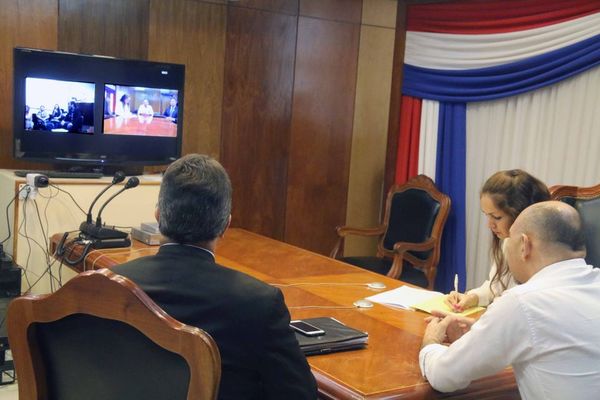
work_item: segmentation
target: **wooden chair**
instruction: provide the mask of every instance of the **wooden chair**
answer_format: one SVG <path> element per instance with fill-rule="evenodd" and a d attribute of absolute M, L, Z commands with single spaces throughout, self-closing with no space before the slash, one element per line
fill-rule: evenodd
<path fill-rule="evenodd" d="M 590 187 L 581 187 L 561 185 L 556 185 L 549 188 L 552 199 L 559 200 L 567 203 L 577 209 L 581 217 L 585 233 L 586 241 L 587 254 L 585 258 L 588 263 L 595 267 L 600 267 L 600 184 Z"/>
<path fill-rule="evenodd" d="M 46 399 L 69 400 L 202 399 L 216 399 L 220 377 L 220 357 L 216 344 L 210 336 L 200 329 L 183 324 L 170 317 L 130 280 L 103 269 L 84 272 L 68 282 L 54 294 L 35 296 L 23 296 L 12 301 L 7 312 L 8 333 L 17 375 L 20 400 Z"/>
<path fill-rule="evenodd" d="M 337 258 L 343 246 L 344 238 L 349 235 L 380 236 L 376 257 L 342 257 L 341 260 L 357 266 L 420 286 L 432 289 L 436 275 L 440 254 L 440 248 L 443 229 L 449 213 L 451 204 L 450 198 L 436 188 L 432 180 L 423 174 L 411 179 L 402 185 L 394 185 L 388 193 L 383 223 L 377 227 L 365 229 L 342 226 L 336 228 L 339 240 L 329 256 Z"/>

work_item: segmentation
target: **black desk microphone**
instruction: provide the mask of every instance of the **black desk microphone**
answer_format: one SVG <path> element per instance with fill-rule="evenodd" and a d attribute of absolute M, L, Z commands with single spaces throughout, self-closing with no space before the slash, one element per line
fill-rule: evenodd
<path fill-rule="evenodd" d="M 99 193 L 96 197 L 92 202 L 90 206 L 87 214 L 87 218 L 86 223 L 91 224 L 93 220 L 92 215 L 92 209 L 95 204 L 104 193 L 113 186 L 118 183 L 122 182 L 125 178 L 125 174 L 121 171 L 116 171 L 111 183 Z"/>
<path fill-rule="evenodd" d="M 122 247 L 126 247 L 130 245 L 127 233 L 111 227 L 102 226 L 101 214 L 106 206 L 111 201 L 117 196 L 126 190 L 136 187 L 139 183 L 139 179 L 136 177 L 131 177 L 126 183 L 123 188 L 111 196 L 100 208 L 95 224 L 91 222 L 83 222 L 80 227 L 80 230 L 85 237 L 94 241 L 93 247 L 96 248 Z"/>
<path fill-rule="evenodd" d="M 110 201 L 111 201 L 117 196 L 126 190 L 133 188 L 139 185 L 139 179 L 136 177 L 130 177 L 122 189 L 117 192 L 108 199 L 101 207 L 98 213 L 98 215 L 96 221 L 96 227 L 99 228 L 102 226 L 101 215 L 104 209 Z"/>

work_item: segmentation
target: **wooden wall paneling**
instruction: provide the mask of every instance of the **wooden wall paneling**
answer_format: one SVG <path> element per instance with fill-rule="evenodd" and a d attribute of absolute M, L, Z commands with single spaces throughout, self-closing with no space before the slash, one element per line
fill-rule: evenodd
<path fill-rule="evenodd" d="M 148 58 L 155 61 L 163 61 L 184 64 L 186 69 L 185 97 L 183 127 L 183 154 L 194 153 L 208 154 L 215 158 L 219 158 L 220 152 L 223 85 L 227 15 L 227 7 L 223 4 L 214 4 L 192 0 L 151 0 L 150 7 L 149 39 Z"/>
<path fill-rule="evenodd" d="M 130 0 L 124 1 L 102 0 L 59 0 L 59 15 L 58 46 L 59 50 L 81 53 L 105 55 L 124 58 L 139 59 L 146 59 L 148 46 L 148 28 L 149 0 Z"/>
<path fill-rule="evenodd" d="M 221 161 L 231 176 L 233 188 L 233 225 L 278 239 L 283 239 L 285 217 L 286 183 L 296 38 L 298 17 L 237 7 L 228 7 L 228 13 L 223 109 Z"/>
<path fill-rule="evenodd" d="M 300 0 L 300 15 L 305 16 L 340 21 L 344 21 L 356 23 L 361 23 L 361 18 L 362 6 L 363 0 Z M 365 0 L 366 3 L 373 0 Z"/>
<path fill-rule="evenodd" d="M 312 18 L 299 17 L 294 90 L 290 152 L 288 171 L 288 186 L 285 241 L 324 254 L 329 253 L 336 239 L 335 226 L 344 224 L 346 217 L 346 205 L 354 105 L 360 25 Z"/>
<path fill-rule="evenodd" d="M 399 0 L 398 5 L 396 21 L 396 29 L 393 67 L 391 89 L 390 107 L 388 129 L 387 153 L 386 156 L 384 184 L 385 194 L 394 183 L 395 179 L 395 172 L 397 156 L 398 138 L 400 123 L 400 112 L 402 83 L 403 75 L 402 69 L 404 61 L 405 44 L 406 34 L 406 12 L 407 0 Z"/>
<path fill-rule="evenodd" d="M 229 3 L 230 7 L 239 7 L 250 8 L 287 14 L 294 15 L 298 14 L 298 0 L 236 0 Z"/>
<path fill-rule="evenodd" d="M 37 164 L 13 160 L 13 47 L 29 47 L 53 50 L 57 48 L 57 34 L 58 4 L 57 0 L 3 0 L 0 9 L 0 93 L 3 93 L 0 97 L 0 132 L 0 168 L 32 169 L 41 167 Z"/>
<path fill-rule="evenodd" d="M 363 4 L 363 23 L 361 28 L 356 95 L 352 141 L 346 221 L 347 225 L 361 227 L 374 227 L 380 223 L 382 204 L 384 197 L 383 191 L 388 122 L 395 32 L 393 27 L 375 26 L 395 22 L 396 2 L 388 0 L 382 1 L 368 1 Z M 373 237 L 350 236 L 345 240 L 344 256 L 363 255 L 374 255 L 376 251 L 377 238 Z"/>
<path fill-rule="evenodd" d="M 398 5 L 398 0 L 369 0 L 367 1 L 363 1 L 362 18 L 362 25 L 368 25 L 384 27 L 395 29 L 396 23 L 396 17 Z"/>

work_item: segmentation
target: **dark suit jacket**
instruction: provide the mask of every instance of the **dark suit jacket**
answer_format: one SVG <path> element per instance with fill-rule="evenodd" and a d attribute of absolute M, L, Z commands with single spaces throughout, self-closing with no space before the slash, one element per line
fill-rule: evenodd
<path fill-rule="evenodd" d="M 289 399 L 316 399 L 316 383 L 304 356 L 301 352 L 294 334 L 289 327 L 290 316 L 280 290 L 244 274 L 216 264 L 211 254 L 197 247 L 181 245 L 163 245 L 155 256 L 140 258 L 113 268 L 115 273 L 128 277 L 141 287 L 163 310 L 176 319 L 186 324 L 198 327 L 208 332 L 218 345 L 222 361 L 222 373 L 218 399 L 247 399 Z"/>
<path fill-rule="evenodd" d="M 178 106 L 175 106 L 173 114 L 171 116 L 170 107 L 169 105 L 163 114 L 166 117 L 170 117 L 176 120 L 177 120 L 178 112 Z"/>

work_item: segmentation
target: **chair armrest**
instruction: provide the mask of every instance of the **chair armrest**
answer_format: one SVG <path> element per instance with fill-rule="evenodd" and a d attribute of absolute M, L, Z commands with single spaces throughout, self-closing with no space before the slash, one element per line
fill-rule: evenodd
<path fill-rule="evenodd" d="M 386 225 L 381 225 L 376 227 L 370 228 L 359 228 L 347 226 L 340 226 L 336 227 L 336 232 L 340 237 L 344 237 L 348 235 L 372 236 L 376 236 L 384 234 L 387 227 Z"/>
<path fill-rule="evenodd" d="M 336 227 L 336 232 L 338 236 L 338 239 L 333 249 L 330 254 L 330 257 L 335 259 L 339 254 L 344 242 L 344 238 L 349 235 L 372 236 L 378 236 L 384 234 L 387 227 L 386 225 L 382 225 L 372 228 L 358 228 L 347 226 L 340 226 Z"/>
<path fill-rule="evenodd" d="M 430 238 L 423 242 L 416 243 L 408 242 L 398 242 L 394 244 L 394 256 L 392 265 L 387 275 L 389 277 L 396 279 L 400 279 L 402 272 L 403 266 L 404 254 L 408 251 L 425 251 L 434 249 L 436 241 L 434 238 Z"/>
<path fill-rule="evenodd" d="M 394 244 L 394 251 L 398 254 L 403 253 L 407 251 L 425 251 L 433 249 L 435 247 L 436 241 L 434 238 L 430 238 L 425 241 L 416 243 L 408 242 L 398 242 Z"/>

